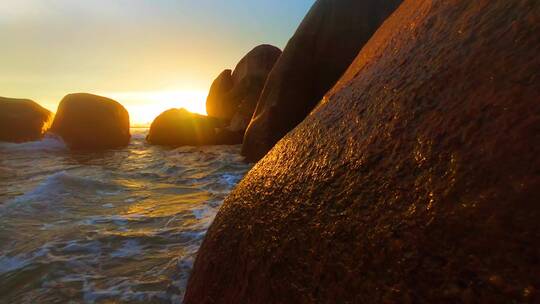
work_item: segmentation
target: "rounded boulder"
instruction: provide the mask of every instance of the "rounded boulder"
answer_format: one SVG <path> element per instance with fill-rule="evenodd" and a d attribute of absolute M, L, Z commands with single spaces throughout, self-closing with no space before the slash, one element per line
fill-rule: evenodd
<path fill-rule="evenodd" d="M 48 126 L 52 113 L 35 102 L 27 99 L 17 99 L 0 97 L 0 141 L 12 142 L 16 143 L 39 140 L 43 136 L 44 132 Z"/>
<path fill-rule="evenodd" d="M 285 136 L 247 175 L 227 198 L 206 235 L 190 277 L 184 303 L 540 303 L 540 275 L 540 110 L 539 95 L 540 3 L 527 0 L 453 1 L 407 0 L 378 30 L 337 85 L 299 126 Z"/>
<path fill-rule="evenodd" d="M 159 115 L 152 123 L 146 140 L 151 144 L 177 147 L 180 146 L 196 146 L 216 144 L 216 129 L 219 125 L 218 121 L 207 116 L 192 113 L 184 109 L 170 109 Z"/>
<path fill-rule="evenodd" d="M 232 73 L 231 70 L 224 70 L 214 82 L 211 87 L 207 101 L 207 112 L 209 116 L 220 118 L 227 123 L 231 123 L 230 129 L 243 132 L 246 128 L 255 110 L 259 98 L 269 74 L 281 54 L 281 50 L 275 46 L 269 45 L 259 45 L 253 49 L 240 60 Z"/>
<path fill-rule="evenodd" d="M 246 131 L 242 151 L 247 160 L 255 162 L 262 158 L 281 138 L 299 124 L 310 112 L 326 93 L 336 82 L 352 62 L 360 50 L 389 15 L 395 10 L 402 0 L 317 0 L 285 48 L 270 74 L 258 101 L 258 105 Z"/>
<path fill-rule="evenodd" d="M 130 138 L 130 123 L 128 111 L 119 103 L 111 99 L 105 97 L 83 93 L 66 95 L 60 103 L 56 115 L 51 128 L 51 132 L 61 136 L 68 146 L 72 149 L 105 149 L 122 147 L 128 145 Z"/>

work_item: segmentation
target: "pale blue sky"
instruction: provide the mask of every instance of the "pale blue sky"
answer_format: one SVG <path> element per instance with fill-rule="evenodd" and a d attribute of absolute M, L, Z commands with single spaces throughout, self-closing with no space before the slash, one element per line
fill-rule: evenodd
<path fill-rule="evenodd" d="M 1 0 L 0 5 L 0 65 L 2 69 L 0 76 L 0 96 L 32 98 L 54 111 L 58 100 L 68 93 L 81 91 L 126 96 L 138 92 L 171 91 L 206 91 L 211 82 L 223 68 L 231 68 L 251 48 L 262 43 L 269 43 L 283 48 L 315 0 L 293 0 L 287 1 L 265 0 L 51 0 Z M 137 104 L 145 101 L 132 99 L 120 102 Z"/>

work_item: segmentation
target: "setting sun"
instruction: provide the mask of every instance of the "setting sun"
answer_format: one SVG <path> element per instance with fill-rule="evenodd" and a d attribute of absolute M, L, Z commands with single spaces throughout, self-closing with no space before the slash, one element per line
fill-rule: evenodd
<path fill-rule="evenodd" d="M 125 105 L 130 115 L 131 126 L 149 126 L 157 116 L 166 110 L 173 108 L 184 108 L 190 112 L 207 115 L 205 102 L 208 93 L 204 91 L 172 91 L 121 92 L 103 93 L 103 95 L 116 100 Z"/>
<path fill-rule="evenodd" d="M 540 303 L 540 76 L 540 0 L 441 1 L 425 0 L 204 0 L 0 0 L 0 229 L 0 303 L 28 304 L 75 303 L 175 303 L 180 304 L 275 303 Z"/>

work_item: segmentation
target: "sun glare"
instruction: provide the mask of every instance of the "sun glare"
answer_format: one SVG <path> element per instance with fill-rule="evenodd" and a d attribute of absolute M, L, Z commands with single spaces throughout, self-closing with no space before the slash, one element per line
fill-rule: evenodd
<path fill-rule="evenodd" d="M 207 92 L 203 91 L 151 91 L 147 92 L 128 92 L 104 93 L 103 95 L 116 100 L 122 104 L 128 111 L 130 115 L 131 126 L 149 126 L 156 117 L 164 111 L 173 108 L 184 108 L 190 112 L 207 115 L 205 103 L 206 102 Z"/>

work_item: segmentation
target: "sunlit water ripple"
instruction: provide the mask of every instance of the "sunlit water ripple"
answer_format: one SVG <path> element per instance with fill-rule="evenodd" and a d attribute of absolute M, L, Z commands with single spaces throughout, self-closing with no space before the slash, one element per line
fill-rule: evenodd
<path fill-rule="evenodd" d="M 195 254 L 206 231 L 224 198 L 249 169 L 249 165 L 242 162 L 238 146 L 169 149 L 147 145 L 144 141 L 145 130 L 133 130 L 133 138 L 130 147 L 114 151 L 87 153 L 70 153 L 59 139 L 50 137 L 38 142 L 19 144 L 0 143 L 0 303 L 63 303 L 71 301 L 75 303 L 180 303 Z"/>

